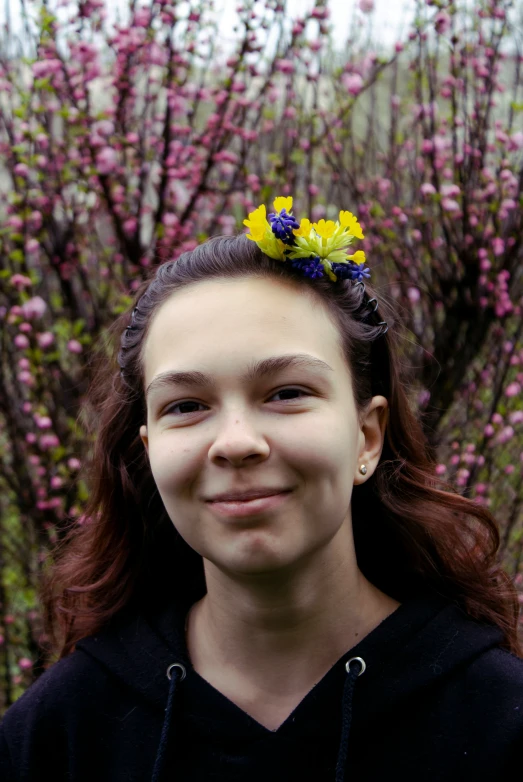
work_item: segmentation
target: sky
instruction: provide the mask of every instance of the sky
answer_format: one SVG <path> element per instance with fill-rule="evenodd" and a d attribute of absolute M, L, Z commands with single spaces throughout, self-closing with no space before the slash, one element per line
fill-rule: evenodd
<path fill-rule="evenodd" d="M 375 10 L 367 17 L 366 24 L 372 24 L 373 40 L 388 45 L 395 42 L 414 17 L 415 0 L 374 0 Z M 334 24 L 334 38 L 340 44 L 345 40 L 350 21 L 360 0 L 327 0 L 331 13 L 331 20 Z M 215 0 L 221 32 L 225 39 L 233 36 L 232 29 L 235 17 L 234 10 L 239 0 Z M 20 0 L 0 0 L 0 25 L 9 16 L 13 32 L 21 31 Z M 313 5 L 313 0 L 287 0 L 287 6 L 291 15 L 296 16 Z M 127 4 L 127 0 L 106 0 L 110 15 L 117 7 L 124 8 Z M 26 0 L 26 7 L 37 6 L 32 0 Z M 57 3 L 50 1 L 49 6 L 54 7 Z"/>

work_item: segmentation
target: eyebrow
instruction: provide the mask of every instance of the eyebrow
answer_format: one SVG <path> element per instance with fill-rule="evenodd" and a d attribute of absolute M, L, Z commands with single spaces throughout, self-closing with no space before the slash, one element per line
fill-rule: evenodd
<path fill-rule="evenodd" d="M 307 368 L 334 371 L 326 362 L 308 354 L 294 354 L 271 357 L 255 362 L 249 366 L 247 370 L 241 378 L 242 382 L 248 383 L 260 378 L 272 375 L 290 367 Z M 178 385 L 208 386 L 214 389 L 217 385 L 212 377 L 199 371 L 186 371 L 170 370 L 157 375 L 151 382 L 147 388 L 145 395 L 146 401 L 152 392 L 167 387 Z"/>

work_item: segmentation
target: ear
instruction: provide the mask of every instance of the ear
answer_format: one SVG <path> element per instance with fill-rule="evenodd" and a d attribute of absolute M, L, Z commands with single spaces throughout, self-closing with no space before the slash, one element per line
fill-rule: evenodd
<path fill-rule="evenodd" d="M 139 431 L 141 439 L 145 447 L 147 454 L 149 451 L 149 447 L 147 431 L 147 427 L 146 425 L 142 425 Z"/>
<path fill-rule="evenodd" d="M 382 396 L 374 396 L 366 409 L 360 422 L 360 434 L 359 441 L 360 445 L 354 480 L 354 485 L 362 484 L 372 476 L 378 464 L 383 448 L 389 412 L 387 399 Z M 361 475 L 360 468 L 364 464 L 367 471 L 365 475 Z"/>

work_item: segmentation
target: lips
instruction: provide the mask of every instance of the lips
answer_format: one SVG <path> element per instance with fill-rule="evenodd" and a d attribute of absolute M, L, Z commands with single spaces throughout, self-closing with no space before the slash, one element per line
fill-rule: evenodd
<path fill-rule="evenodd" d="M 276 487 L 274 488 L 245 490 L 237 492 L 229 492 L 216 495 L 206 501 L 208 502 L 236 502 L 247 501 L 270 496 L 288 492 L 292 490 L 289 489 Z"/>

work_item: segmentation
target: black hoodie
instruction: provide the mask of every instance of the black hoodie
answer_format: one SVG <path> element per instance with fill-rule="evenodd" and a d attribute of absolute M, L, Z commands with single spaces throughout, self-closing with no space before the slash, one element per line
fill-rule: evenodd
<path fill-rule="evenodd" d="M 184 638 L 184 620 L 191 603 L 175 600 L 148 612 L 122 611 L 100 632 L 78 642 L 75 651 L 49 668 L 7 712 L 0 726 L 0 782 L 262 782 L 367 782 L 387 779 L 430 782 L 490 782 L 513 779 L 523 769 L 523 660 L 499 648 L 503 633 L 496 627 L 474 621 L 455 604 L 428 592 L 406 601 L 338 661 L 312 689 L 280 727 L 273 732 L 257 722 L 196 673 L 190 663 Z"/>

